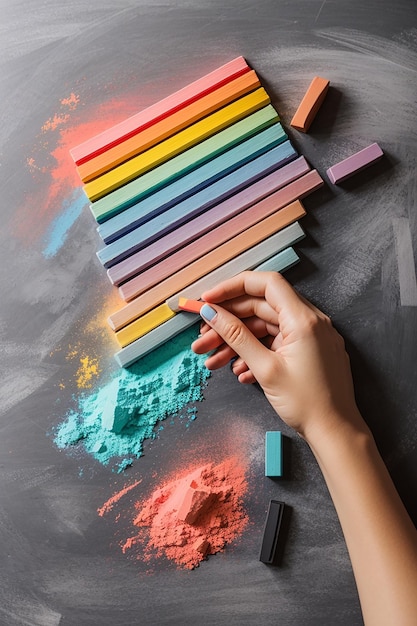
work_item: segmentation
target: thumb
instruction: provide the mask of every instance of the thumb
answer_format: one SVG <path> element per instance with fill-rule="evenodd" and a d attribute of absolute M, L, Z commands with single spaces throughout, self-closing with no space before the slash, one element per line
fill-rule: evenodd
<path fill-rule="evenodd" d="M 271 357 L 271 351 L 256 338 L 241 319 L 219 306 L 205 303 L 201 308 L 200 315 L 210 327 L 214 329 L 224 342 L 229 345 L 236 354 L 243 359 L 258 382 L 262 385 L 262 375 L 265 370 L 265 366 Z"/>

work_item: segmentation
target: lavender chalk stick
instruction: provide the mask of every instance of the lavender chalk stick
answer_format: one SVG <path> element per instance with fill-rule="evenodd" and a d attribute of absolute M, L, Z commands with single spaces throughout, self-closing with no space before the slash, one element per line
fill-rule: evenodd
<path fill-rule="evenodd" d="M 354 154 L 342 161 L 329 168 L 326 173 L 333 184 L 337 184 L 368 167 L 377 161 L 383 156 L 383 152 L 377 143 L 373 143 L 366 148 Z"/>

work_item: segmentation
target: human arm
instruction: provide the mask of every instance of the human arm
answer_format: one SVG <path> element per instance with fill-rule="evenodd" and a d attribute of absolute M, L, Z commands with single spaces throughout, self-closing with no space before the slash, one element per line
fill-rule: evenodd
<path fill-rule="evenodd" d="M 241 382 L 258 381 L 276 412 L 306 440 L 313 452 L 322 471 L 338 514 L 351 559 L 366 626 L 413 626 L 417 621 L 417 533 L 401 501 L 377 449 L 375 442 L 356 405 L 349 362 L 343 340 L 323 313 L 296 293 L 283 277 L 274 273 L 246 272 L 223 283 L 202 295 L 211 308 L 203 307 L 202 314 L 208 315 L 202 335 L 192 346 L 197 353 L 216 350 L 206 361 L 210 370 L 225 365 L 233 355 L 239 355 L 232 367 Z"/>

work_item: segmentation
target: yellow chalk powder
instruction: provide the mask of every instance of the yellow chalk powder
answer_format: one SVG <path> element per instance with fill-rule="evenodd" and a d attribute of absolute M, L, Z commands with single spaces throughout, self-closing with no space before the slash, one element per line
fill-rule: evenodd
<path fill-rule="evenodd" d="M 92 357 L 85 356 L 80 358 L 80 365 L 76 373 L 76 381 L 78 389 L 87 389 L 91 388 L 95 379 L 99 376 L 100 372 L 99 364 L 97 359 Z"/>

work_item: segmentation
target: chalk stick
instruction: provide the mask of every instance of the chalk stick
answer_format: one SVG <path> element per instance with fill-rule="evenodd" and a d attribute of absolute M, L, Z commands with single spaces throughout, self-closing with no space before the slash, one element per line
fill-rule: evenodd
<path fill-rule="evenodd" d="M 159 326 L 173 317 L 176 314 L 169 308 L 167 304 L 163 303 L 150 311 L 140 318 L 140 323 L 137 323 L 135 327 L 131 324 L 126 326 L 117 332 L 115 333 L 116 339 L 121 347 L 125 346 Z"/>
<path fill-rule="evenodd" d="M 191 312 L 196 314 L 200 314 L 201 308 L 203 306 L 204 302 L 201 300 L 188 299 L 180 295 L 177 299 L 178 304 L 176 304 L 174 309 L 167 303 L 173 311 L 178 310 Z M 289 248 L 280 254 L 284 256 L 285 254 L 285 266 L 288 267 L 289 262 L 292 265 L 298 262 L 299 258 L 293 248 Z M 262 271 L 270 271 L 268 270 L 263 269 L 264 266 L 269 268 L 271 264 L 271 260 L 267 260 L 269 261 L 262 265 L 258 268 Z M 275 267 L 276 262 L 274 262 Z"/>
<path fill-rule="evenodd" d="M 296 252 L 291 246 L 290 248 L 285 249 L 269 258 L 255 267 L 254 270 L 259 271 L 269 271 L 282 272 L 292 267 L 300 261 L 300 258 Z M 283 230 L 288 230 L 292 228 L 292 226 L 298 226 L 301 232 L 297 241 L 301 239 L 305 236 L 298 222 Z"/>
<path fill-rule="evenodd" d="M 243 211 L 238 212 L 235 216 L 223 223 L 213 228 L 197 239 L 185 245 L 165 258 L 131 278 L 119 287 L 119 293 L 124 300 L 129 301 L 136 297 L 151 287 L 194 261 L 243 231 L 250 228 L 265 218 L 299 198 L 302 198 L 322 186 L 323 182 L 317 171 L 313 170 L 291 183 L 262 199 Z M 135 255 L 123 263 L 128 266 L 128 271 L 132 273 L 136 270 L 128 263 Z M 116 266 L 108 271 L 115 273 Z M 289 224 L 284 223 L 283 227 Z"/>
<path fill-rule="evenodd" d="M 250 161 L 285 141 L 287 136 L 281 124 L 277 122 L 209 161 L 162 188 L 130 207 L 99 225 L 96 229 L 104 242 L 108 244 L 131 231 L 147 221 L 216 181 Z"/>
<path fill-rule="evenodd" d="M 308 89 L 299 106 L 290 123 L 295 128 L 303 132 L 307 132 L 326 96 L 330 82 L 330 81 L 324 78 L 315 76 L 309 86 Z"/>
<path fill-rule="evenodd" d="M 305 210 L 301 203 L 297 201 L 271 215 L 217 248 L 201 257 L 167 278 L 127 304 L 121 309 L 109 317 L 109 324 L 116 331 L 144 314 L 174 294 L 244 251 L 262 241 L 279 230 L 304 216 Z"/>
<path fill-rule="evenodd" d="M 283 473 L 283 434 L 279 431 L 267 431 L 265 434 L 265 476 L 273 478 L 278 477 L 282 477 Z"/>
<path fill-rule="evenodd" d="M 240 75 L 250 70 L 250 69 L 243 57 L 238 57 L 190 84 L 105 131 L 87 140 L 71 150 L 71 156 L 77 165 L 85 161 L 141 131 L 157 121 L 171 114 L 187 104 L 217 88 Z"/>
<path fill-rule="evenodd" d="M 384 153 L 377 143 L 372 143 L 372 144 L 331 167 L 326 172 L 328 177 L 333 184 L 338 184 L 375 163 L 376 162 L 381 159 Z"/>
<path fill-rule="evenodd" d="M 182 297 L 181 296 L 178 300 L 178 308 L 181 310 L 191 312 L 198 314 L 200 313 L 201 307 L 202 307 L 204 303 L 200 300 L 193 300 Z"/>
<path fill-rule="evenodd" d="M 260 88 L 244 96 L 159 143 L 153 146 L 137 156 L 132 158 L 84 185 L 84 192 L 91 201 L 97 200 L 174 157 L 217 133 L 238 121 L 263 108 L 270 103 L 270 99 L 265 89 Z"/>
<path fill-rule="evenodd" d="M 193 313 L 185 312 L 179 312 L 174 317 L 120 350 L 113 356 L 120 367 L 128 367 L 181 332 L 189 328 L 196 323 L 200 324 L 200 320 Z M 245 269 L 256 269 L 256 263 L 259 258 L 263 258 L 261 250 L 267 256 L 283 247 L 304 237 L 304 233 L 298 223 L 295 223 L 250 250 L 233 260 L 233 266 L 230 264 L 230 277 Z M 299 260 L 292 248 L 282 250 L 259 265 L 259 270 L 262 266 L 263 271 L 283 271 Z M 212 282 L 208 284 L 207 288 L 214 286 L 217 282 L 216 272 L 214 270 Z M 203 293 L 207 283 L 202 285 L 202 289 L 197 293 Z M 178 304 L 178 296 L 174 297 Z M 211 275 L 207 275 L 206 280 Z"/>
<path fill-rule="evenodd" d="M 167 299 L 166 303 L 175 312 L 180 311 L 179 302 L 180 299 L 198 298 L 205 291 L 213 287 L 224 280 L 232 277 L 244 270 L 269 271 L 274 271 L 281 272 L 291 267 L 299 262 L 299 257 L 292 247 L 285 249 L 270 257 L 255 267 L 256 262 L 271 253 L 265 248 L 271 246 L 271 250 L 279 249 L 280 245 L 278 241 L 279 236 L 289 236 L 292 232 L 294 238 L 290 243 L 295 243 L 304 237 L 304 233 L 298 222 L 284 229 L 264 242 L 233 259 L 219 268 L 190 285 L 179 293 Z"/>
<path fill-rule="evenodd" d="M 298 155 L 288 141 L 257 158 L 161 214 L 96 253 L 98 257 L 105 267 L 109 267 L 108 276 L 112 283 L 117 285 L 131 277 L 222 223 L 226 221 L 266 196 L 292 182 L 310 169 L 303 156 L 283 167 L 281 166 Z"/>
<path fill-rule="evenodd" d="M 203 164 L 241 142 L 278 121 L 278 115 L 273 106 L 269 105 L 238 122 L 197 145 L 189 149 L 165 163 L 93 203 L 90 208 L 93 215 L 99 223 L 109 218 L 132 205 L 171 182 L 180 178 L 185 174 Z"/>
<path fill-rule="evenodd" d="M 270 500 L 264 528 L 259 560 L 264 563 L 269 564 L 273 564 L 277 553 L 277 549 L 284 511 L 285 503 L 275 500 Z"/>
<path fill-rule="evenodd" d="M 113 168 L 134 157 L 185 128 L 190 125 L 260 86 L 259 80 L 255 72 L 252 70 L 247 72 L 228 83 L 159 121 L 144 130 L 78 166 L 77 170 L 81 180 L 85 183 L 90 181 Z"/>

